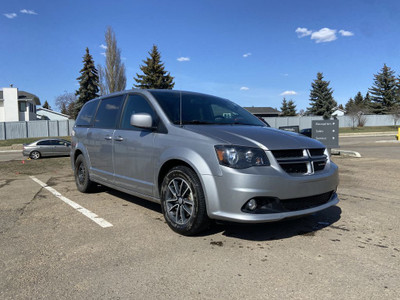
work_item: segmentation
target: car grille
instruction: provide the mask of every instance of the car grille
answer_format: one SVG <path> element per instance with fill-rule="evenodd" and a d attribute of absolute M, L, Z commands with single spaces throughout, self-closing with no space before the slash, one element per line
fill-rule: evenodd
<path fill-rule="evenodd" d="M 334 192 L 329 192 L 322 194 L 308 197 L 292 199 L 285 200 L 281 200 L 280 203 L 281 203 L 283 208 L 288 211 L 293 211 L 302 210 L 315 207 L 322 205 L 326 203 L 330 200 L 333 193 Z"/>
<path fill-rule="evenodd" d="M 327 156 L 324 154 L 326 149 L 322 148 L 318 148 L 316 149 L 301 149 L 279 150 L 275 150 L 271 151 L 277 161 L 282 169 L 289 174 L 295 175 L 296 174 L 313 174 L 320 171 L 324 170 L 327 162 Z"/>

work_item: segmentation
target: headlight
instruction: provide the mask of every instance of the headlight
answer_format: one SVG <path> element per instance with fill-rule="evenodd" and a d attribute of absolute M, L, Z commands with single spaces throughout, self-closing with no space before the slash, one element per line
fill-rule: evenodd
<path fill-rule="evenodd" d="M 215 148 L 218 160 L 221 165 L 227 166 L 232 168 L 241 169 L 248 168 L 254 166 L 269 166 L 270 164 L 268 159 L 265 153 L 262 149 L 258 148 L 245 147 L 241 146 L 232 146 L 216 145 Z"/>

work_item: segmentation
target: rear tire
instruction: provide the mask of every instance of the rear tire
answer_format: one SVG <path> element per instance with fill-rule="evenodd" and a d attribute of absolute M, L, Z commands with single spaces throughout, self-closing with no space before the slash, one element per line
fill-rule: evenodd
<path fill-rule="evenodd" d="M 168 172 L 163 181 L 161 189 L 161 205 L 165 220 L 171 229 L 180 234 L 189 236 L 199 233 L 209 226 L 209 219 L 207 215 L 204 193 L 199 178 L 193 170 L 185 166 L 176 166 Z"/>
<path fill-rule="evenodd" d="M 40 158 L 41 157 L 41 153 L 37 151 L 32 151 L 30 154 L 30 158 L 35 160 Z"/>
<path fill-rule="evenodd" d="M 83 193 L 87 193 L 93 190 L 95 183 L 90 180 L 89 175 L 89 170 L 86 162 L 83 155 L 81 153 L 77 158 L 75 162 L 75 166 L 74 173 L 76 185 L 78 190 Z"/>

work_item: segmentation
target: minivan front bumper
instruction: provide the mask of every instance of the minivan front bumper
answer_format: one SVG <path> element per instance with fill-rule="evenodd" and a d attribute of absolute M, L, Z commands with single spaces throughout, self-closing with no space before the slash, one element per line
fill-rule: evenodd
<path fill-rule="evenodd" d="M 215 219 L 247 223 L 257 223 L 277 221 L 283 219 L 311 214 L 325 209 L 331 206 L 336 205 L 339 201 L 336 191 L 338 184 L 338 167 L 331 162 L 328 169 L 311 175 L 292 176 L 278 168 L 272 167 L 262 167 L 239 170 L 221 166 L 223 176 L 202 175 L 205 191 L 209 218 Z M 244 209 L 249 200 L 256 199 L 257 203 L 264 203 L 264 209 L 255 210 L 254 212 Z M 279 204 L 276 206 L 267 204 L 272 199 Z M 283 209 L 279 202 L 284 203 L 292 203 Z M 326 198 L 322 201 L 314 201 L 320 196 Z M 305 203 L 305 201 L 311 201 L 311 198 L 314 203 Z M 272 207 L 272 209 L 265 209 L 265 207 Z"/>

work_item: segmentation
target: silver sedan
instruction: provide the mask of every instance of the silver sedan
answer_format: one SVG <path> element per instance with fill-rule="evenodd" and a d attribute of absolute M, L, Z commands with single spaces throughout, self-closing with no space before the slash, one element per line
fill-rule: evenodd
<path fill-rule="evenodd" d="M 51 139 L 42 139 L 29 144 L 23 144 L 23 155 L 31 158 L 32 159 L 39 159 L 40 157 L 59 156 L 69 156 L 70 152 L 71 143 L 69 141 L 62 139 L 53 138 Z"/>

